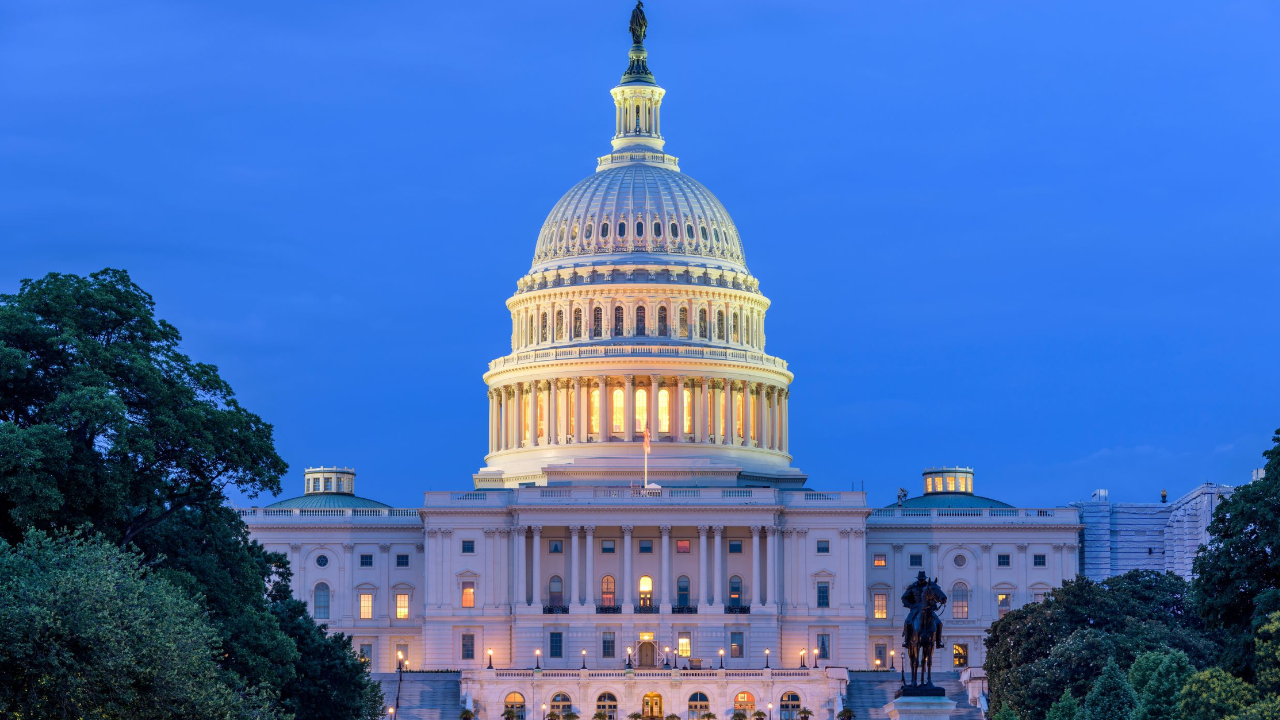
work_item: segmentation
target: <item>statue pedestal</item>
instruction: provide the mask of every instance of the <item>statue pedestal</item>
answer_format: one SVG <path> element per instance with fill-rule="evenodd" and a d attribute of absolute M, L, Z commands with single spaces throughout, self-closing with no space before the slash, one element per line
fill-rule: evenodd
<path fill-rule="evenodd" d="M 918 696 L 904 695 L 885 705 L 883 709 L 888 717 L 892 720 L 937 720 L 950 717 L 956 706 L 955 702 L 943 696 Z"/>

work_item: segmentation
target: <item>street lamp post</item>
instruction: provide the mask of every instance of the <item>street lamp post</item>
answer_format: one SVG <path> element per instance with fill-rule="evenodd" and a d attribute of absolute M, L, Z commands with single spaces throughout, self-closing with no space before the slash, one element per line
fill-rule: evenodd
<path fill-rule="evenodd" d="M 540 661 L 541 649 L 535 649 L 535 669 L 540 670 Z"/>
<path fill-rule="evenodd" d="M 488 665 L 487 669 L 493 669 L 493 656 L 494 652 L 492 648 L 487 650 L 488 660 Z"/>
<path fill-rule="evenodd" d="M 546 720 L 547 710 L 547 706 L 544 702 L 541 706 L 543 720 Z"/>
<path fill-rule="evenodd" d="M 802 649 L 800 652 L 800 658 L 801 662 L 800 669 L 807 669 L 806 659 L 807 649 Z"/>
<path fill-rule="evenodd" d="M 878 657 L 875 661 L 875 665 L 877 670 L 880 670 L 882 662 Z"/>
<path fill-rule="evenodd" d="M 663 669 L 670 669 L 670 647 L 665 645 L 663 650 L 664 654 L 664 658 Z"/>
<path fill-rule="evenodd" d="M 632 658 L 631 660 L 632 652 L 632 647 L 628 646 L 626 649 L 627 655 L 626 666 L 627 670 L 632 668 Z"/>
<path fill-rule="evenodd" d="M 813 650 L 814 660 L 814 669 L 819 669 L 819 665 L 820 655 L 819 648 L 815 647 Z"/>
<path fill-rule="evenodd" d="M 769 662 L 770 648 L 766 647 L 764 651 L 766 663 L 765 661 L 765 667 L 766 669 L 770 667 Z"/>
<path fill-rule="evenodd" d="M 773 706 L 772 702 L 768 702 L 767 704 L 768 712 L 768 720 L 772 720 L 772 710 Z"/>
<path fill-rule="evenodd" d="M 896 655 L 896 650 L 890 650 L 891 664 L 889 670 L 896 669 L 894 664 L 894 660 Z"/>
<path fill-rule="evenodd" d="M 723 663 L 724 657 L 725 651 L 724 653 L 724 648 L 720 648 L 719 650 L 720 664 L 719 669 L 724 669 L 724 665 Z"/>

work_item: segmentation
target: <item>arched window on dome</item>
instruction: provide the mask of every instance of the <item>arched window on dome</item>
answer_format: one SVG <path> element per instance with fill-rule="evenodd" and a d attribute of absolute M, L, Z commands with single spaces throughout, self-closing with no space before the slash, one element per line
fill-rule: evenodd
<path fill-rule="evenodd" d="M 593 338 L 598 338 L 602 337 L 603 328 L 602 311 L 602 307 L 596 307 L 593 309 L 592 320 L 591 334 Z"/>
<path fill-rule="evenodd" d="M 610 227 L 607 222 L 601 225 L 600 234 L 602 239 L 607 239 L 609 236 L 609 231 Z"/>
<path fill-rule="evenodd" d="M 705 308 L 699 309 L 698 316 L 698 336 L 702 339 L 708 339 L 708 329 L 707 325 L 708 321 L 707 314 L 707 310 Z"/>
<path fill-rule="evenodd" d="M 612 391 L 611 404 L 612 432 L 617 433 L 622 433 L 624 428 L 625 406 L 624 391 L 620 388 L 616 388 Z"/>
<path fill-rule="evenodd" d="M 542 312 L 540 322 L 540 342 L 548 342 L 548 318 L 546 312 Z"/>
<path fill-rule="evenodd" d="M 678 239 L 679 234 L 678 229 L 678 223 L 672 222 L 669 229 L 672 239 Z"/>
<path fill-rule="evenodd" d="M 725 340 L 725 318 L 723 310 L 718 310 L 716 316 L 716 340 Z"/>
<path fill-rule="evenodd" d="M 752 335 L 751 331 L 754 320 L 752 312 L 748 310 L 745 315 L 744 320 L 744 343 L 750 346 L 752 341 Z"/>
<path fill-rule="evenodd" d="M 600 433 L 600 389 L 592 389 L 590 393 L 589 424 L 589 433 Z"/>
<path fill-rule="evenodd" d="M 736 344 L 740 342 L 739 321 L 739 314 L 735 311 L 732 316 L 732 341 Z"/>
<path fill-rule="evenodd" d="M 658 325 L 657 334 L 661 337 L 665 337 L 669 334 L 668 319 L 668 309 L 664 306 L 658 308 Z"/>
<path fill-rule="evenodd" d="M 646 308 L 642 305 L 636 307 L 635 312 L 635 327 L 634 334 L 637 336 L 643 336 L 647 335 L 646 320 Z"/>
<path fill-rule="evenodd" d="M 635 390 L 634 427 L 636 433 L 642 434 L 647 427 L 648 401 L 648 391 L 645 387 L 640 387 Z"/>
<path fill-rule="evenodd" d="M 969 588 L 962 582 L 956 582 L 953 586 L 949 600 L 951 601 L 952 617 L 955 619 L 968 619 L 969 593 Z"/>
<path fill-rule="evenodd" d="M 593 226 L 591 224 L 587 224 L 584 228 L 584 237 L 588 240 L 592 238 L 592 230 Z"/>
<path fill-rule="evenodd" d="M 557 310 L 556 314 L 555 333 L 554 340 L 561 341 L 565 338 L 564 319 L 564 315 L 563 310 Z"/>
<path fill-rule="evenodd" d="M 691 223 L 687 223 L 685 229 L 686 231 L 685 238 L 691 240 L 695 238 L 695 234 L 693 226 Z"/>
<path fill-rule="evenodd" d="M 529 314 L 528 327 L 526 338 L 526 345 L 530 345 L 536 343 L 535 324 L 535 318 L 533 314 Z"/>
<path fill-rule="evenodd" d="M 653 227 L 653 233 L 655 238 L 662 238 L 662 227 L 661 222 L 655 221 Z"/>
<path fill-rule="evenodd" d="M 316 585 L 314 591 L 313 616 L 317 619 L 329 619 L 330 615 L 330 587 L 325 583 L 321 582 Z"/>
<path fill-rule="evenodd" d="M 619 222 L 617 226 L 617 238 L 626 238 L 626 224 L 623 222 Z"/>
<path fill-rule="evenodd" d="M 702 241 L 705 242 L 708 240 L 707 234 L 707 230 L 705 226 L 701 226 L 700 229 L 700 233 Z"/>
<path fill-rule="evenodd" d="M 718 245 L 720 241 L 720 235 L 718 229 L 713 229 L 713 241 Z"/>
<path fill-rule="evenodd" d="M 613 337 L 619 337 L 623 336 L 624 320 L 624 311 L 621 305 L 619 305 L 614 307 L 614 318 Z"/>
<path fill-rule="evenodd" d="M 640 238 L 644 236 L 644 225 L 642 221 L 637 221 L 635 229 L 635 237 Z"/>
<path fill-rule="evenodd" d="M 657 432 L 662 433 L 670 433 L 670 393 L 667 388 L 663 388 L 658 391 L 657 400 L 657 413 L 658 423 Z"/>
<path fill-rule="evenodd" d="M 575 308 L 573 316 L 573 338 L 578 339 L 582 337 L 582 312 L 581 308 Z"/>
<path fill-rule="evenodd" d="M 576 240 L 578 235 L 578 227 L 576 223 L 570 229 L 570 240 Z"/>

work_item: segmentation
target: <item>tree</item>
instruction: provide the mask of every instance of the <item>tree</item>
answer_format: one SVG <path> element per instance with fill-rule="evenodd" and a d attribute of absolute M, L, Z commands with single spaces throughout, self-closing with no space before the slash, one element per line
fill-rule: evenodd
<path fill-rule="evenodd" d="M 459 715 L 459 720 L 475 720 L 475 714 L 472 710 L 463 708 Z"/>
<path fill-rule="evenodd" d="M 1136 658 L 1128 670 L 1128 679 L 1131 686 L 1141 697 L 1148 683 L 1157 672 L 1167 656 L 1166 651 L 1154 650 L 1143 653 Z"/>
<path fill-rule="evenodd" d="M 1180 720 L 1222 720 L 1236 715 L 1258 702 L 1257 691 L 1253 686 L 1216 666 L 1196 673 L 1187 680 L 1178 694 L 1177 707 Z"/>
<path fill-rule="evenodd" d="M 802 707 L 798 712 L 799 717 L 803 720 L 809 720 L 814 714 L 812 710 L 806 707 Z"/>
<path fill-rule="evenodd" d="M 200 605 L 162 577 L 145 570 L 139 555 L 96 538 L 31 530 L 16 547 L 0 541 L 0 716 L 11 718 L 131 718 L 146 720 L 177 717 L 203 719 L 276 717 L 269 700 L 255 689 L 232 692 L 216 662 L 219 649 L 217 634 L 205 621 Z"/>
<path fill-rule="evenodd" d="M 1138 700 L 1138 705 L 1132 716 L 1132 720 L 1177 720 L 1177 694 L 1187 680 L 1196 671 L 1185 654 L 1179 651 L 1164 652 L 1160 664 L 1145 682 L 1141 691 L 1136 693 Z M 1130 677 L 1136 676 L 1131 666 Z M 1151 654 L 1148 653 L 1138 659 Z"/>
<path fill-rule="evenodd" d="M 312 720 L 374 720 L 383 716 L 383 695 L 379 684 L 371 678 L 365 665 L 353 651 L 351 638 L 341 633 L 327 634 L 325 626 L 316 624 L 308 614 L 305 603 L 291 598 L 283 598 L 272 603 L 271 610 L 285 636 L 292 640 L 298 651 L 298 658 L 293 667 L 293 676 L 281 689 L 281 705 L 296 717 Z M 286 576 L 282 585 L 288 585 Z"/>
<path fill-rule="evenodd" d="M 592 720 L 608 720 L 608 714 L 602 710 L 598 710 L 592 717 Z"/>
<path fill-rule="evenodd" d="M 1006 705 L 996 712 L 991 716 L 992 720 L 1020 720 L 1019 715 L 1010 707 Z"/>
<path fill-rule="evenodd" d="M 1062 695 L 1050 708 L 1045 720 L 1076 720 L 1080 710 L 1079 704 L 1069 689 L 1063 691 Z"/>
<path fill-rule="evenodd" d="M 670 713 L 665 716 L 665 720 L 681 720 L 680 716 L 674 713 Z"/>
<path fill-rule="evenodd" d="M 767 714 L 763 711 L 758 709 L 752 713 L 753 720 L 766 720 Z M 678 716 L 675 720 L 679 720 Z"/>
<path fill-rule="evenodd" d="M 735 710 L 731 715 L 732 720 L 747 720 L 747 715 L 744 711 L 740 710 Z"/>
<path fill-rule="evenodd" d="M 1280 515 L 1280 429 L 1273 436 L 1273 447 L 1262 453 L 1267 460 L 1264 477 L 1239 487 L 1215 509 L 1208 529 L 1210 537 L 1208 544 L 1202 547 L 1194 562 L 1196 599 L 1209 626 L 1226 630 L 1227 644 L 1222 661 L 1223 667 L 1252 681 L 1256 662 L 1254 655 L 1255 635 L 1271 613 L 1280 610 Z"/>
<path fill-rule="evenodd" d="M 1084 701 L 1080 715 L 1080 720 L 1112 720 L 1129 718 L 1137 705 L 1137 698 L 1123 673 L 1114 661 L 1110 661 L 1095 681 Z"/>
<path fill-rule="evenodd" d="M 562 715 L 563 720 L 579 720 L 580 716 L 579 714 L 570 710 Z"/>
<path fill-rule="evenodd" d="M 1273 695 L 1280 695 L 1280 612 L 1274 612 L 1267 616 L 1267 622 L 1260 627 L 1256 634 L 1255 658 L 1256 682 L 1259 691 Z"/>
<path fill-rule="evenodd" d="M 644 720 L 645 716 L 641 713 L 637 711 L 629 714 L 628 716 L 629 720 Z"/>
<path fill-rule="evenodd" d="M 850 708 L 846 706 L 836 714 L 837 720 L 852 720 L 855 716 L 854 711 Z"/>

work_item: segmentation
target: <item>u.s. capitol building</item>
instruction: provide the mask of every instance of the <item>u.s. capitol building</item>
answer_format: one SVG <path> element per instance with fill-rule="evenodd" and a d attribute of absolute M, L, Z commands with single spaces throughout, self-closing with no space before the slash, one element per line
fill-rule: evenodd
<path fill-rule="evenodd" d="M 642 23 L 621 82 L 611 90 L 615 111 L 613 144 L 592 174 L 564 193 L 539 230 L 530 268 L 507 301 L 512 351 L 487 367 L 488 453 L 469 490 L 426 493 L 422 508 L 397 509 L 356 495 L 353 469 L 308 468 L 303 496 L 240 512 L 257 540 L 291 559 L 295 593 L 330 630 L 349 634 L 374 671 L 455 669 L 458 697 L 484 720 L 497 720 L 505 710 L 534 719 L 539 712 L 692 717 L 762 711 L 790 720 L 804 707 L 829 720 L 842 708 L 850 673 L 901 665 L 902 591 L 922 571 L 948 592 L 938 670 L 982 665 L 984 631 L 1005 612 L 1039 598 L 1081 570 L 1081 512 L 1073 507 L 1017 508 L 976 494 L 972 469 L 950 466 L 924 472 L 922 493 L 886 508 L 869 508 L 863 492 L 809 490 L 789 451 L 791 373 L 785 360 L 766 351 L 768 300 L 746 261 L 747 242 L 720 201 L 666 153 L 661 114 L 665 93 L 648 69 Z"/>

